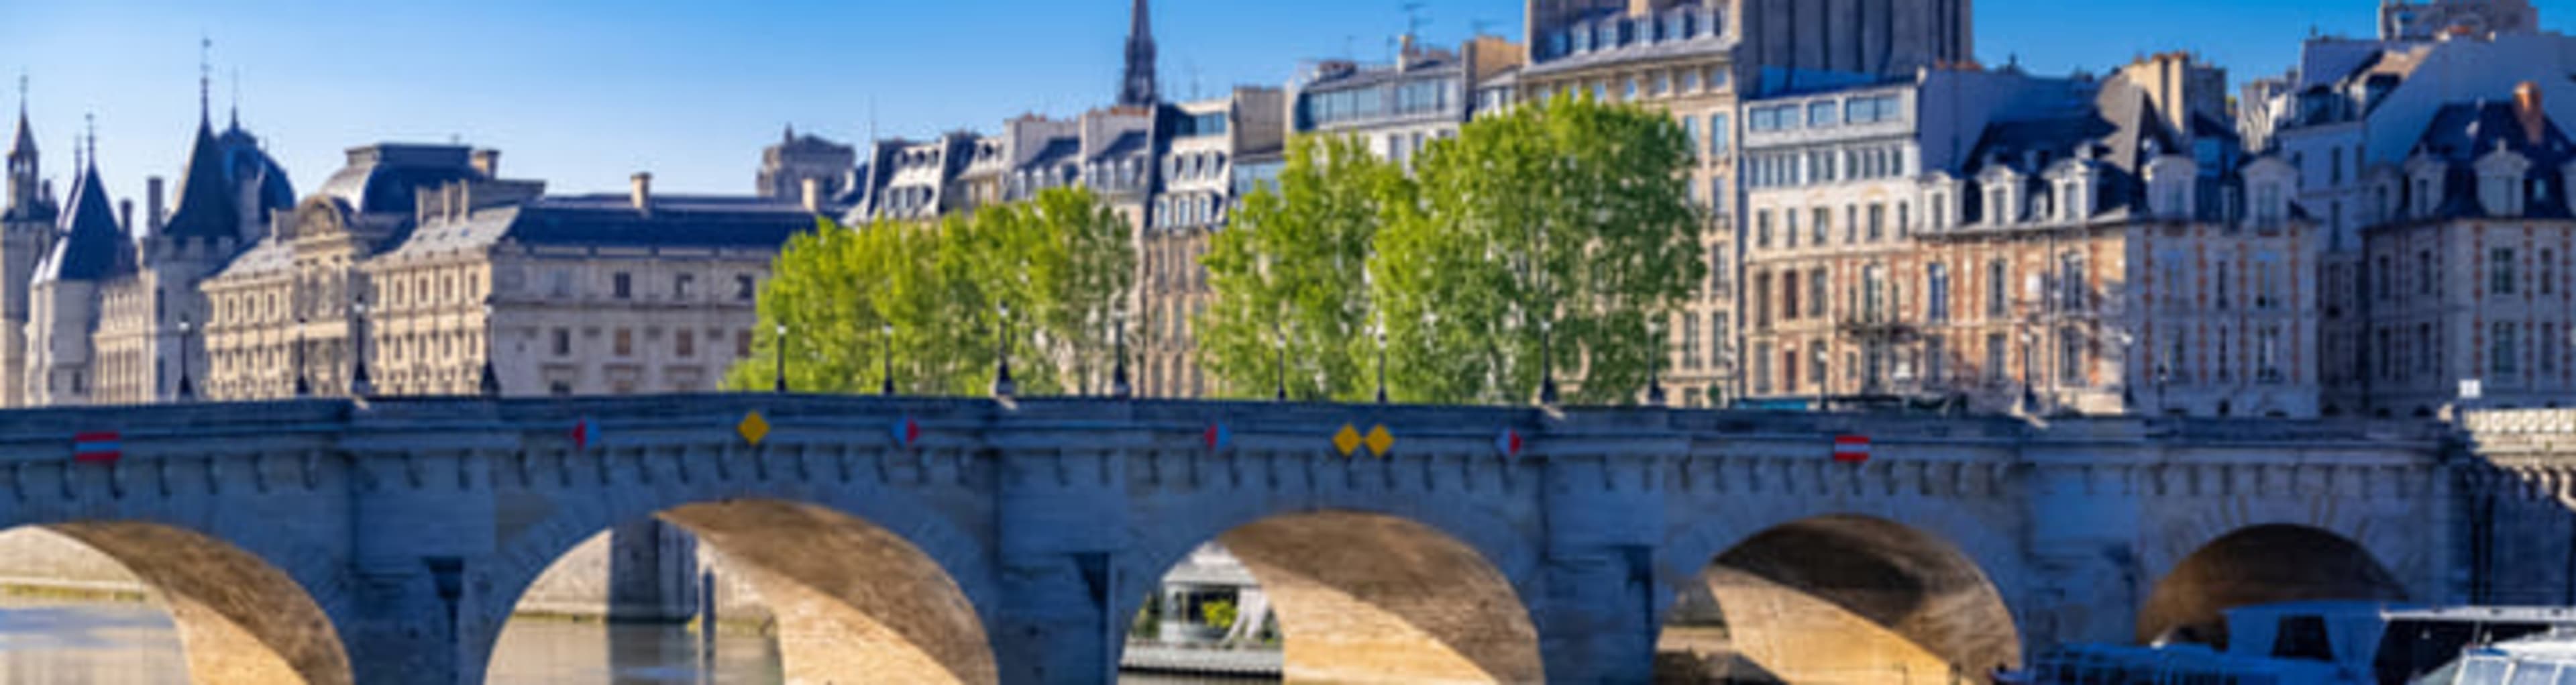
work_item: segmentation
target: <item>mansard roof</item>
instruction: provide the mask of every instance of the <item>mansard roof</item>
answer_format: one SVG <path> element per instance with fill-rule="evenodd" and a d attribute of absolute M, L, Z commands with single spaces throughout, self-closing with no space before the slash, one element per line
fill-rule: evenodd
<path fill-rule="evenodd" d="M 270 211 L 292 207 L 293 191 L 282 168 L 258 148 L 258 139 L 236 125 L 219 137 L 201 120 L 193 146 L 190 161 L 183 174 L 178 203 L 168 224 L 162 228 L 162 235 L 179 238 L 244 238 L 243 221 L 263 221 Z M 242 204 L 246 198 L 255 204 L 246 211 Z"/>
<path fill-rule="evenodd" d="M 649 248 L 718 248 L 779 249 L 791 236 L 817 228 L 818 217 L 798 203 L 765 198 L 722 196 L 655 195 L 650 213 L 636 211 L 628 194 L 543 197 L 524 203 L 476 211 L 465 219 L 437 221 L 415 228 L 403 244 L 384 254 L 388 257 L 422 257 L 487 249 L 503 243 L 543 246 Z"/>
<path fill-rule="evenodd" d="M 2533 119 L 2527 127 L 2517 104 L 2506 102 L 2453 103 L 2440 108 L 2414 146 L 2413 156 L 2443 162 L 2442 195 L 2434 213 L 2441 218 L 2499 216 L 2483 206 L 2476 161 L 2501 151 L 2519 155 L 2531 163 L 2522 180 L 2531 192 L 2521 216 L 2536 218 L 2565 218 L 2576 214 L 2565 193 L 2569 189 L 2568 166 L 2576 160 L 2576 146 L 2559 126 L 2544 116 Z"/>
<path fill-rule="evenodd" d="M 442 186 L 455 181 L 485 178 L 471 163 L 471 149 L 466 146 L 387 143 L 347 149 L 347 164 L 323 184 L 317 193 L 337 198 L 359 214 L 413 214 L 415 207 L 414 193 L 418 188 Z"/>
<path fill-rule="evenodd" d="M 71 192 L 71 210 L 63 216 L 62 237 L 38 268 L 36 281 L 103 280 L 131 272 L 135 264 L 135 249 L 109 203 L 94 163 L 85 168 Z"/>

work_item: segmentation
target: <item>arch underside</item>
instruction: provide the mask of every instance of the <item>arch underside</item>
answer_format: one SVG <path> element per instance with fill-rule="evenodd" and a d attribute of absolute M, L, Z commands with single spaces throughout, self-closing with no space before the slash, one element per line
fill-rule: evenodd
<path fill-rule="evenodd" d="M 2235 607 L 2298 601 L 2339 600 L 2402 602 L 2408 598 L 2403 584 L 2365 548 L 2337 534 L 2320 529 L 2294 525 L 2262 525 L 2238 530 L 2198 548 L 2158 581 L 2138 615 L 2137 638 L 2142 644 L 2164 641 L 2193 642 L 2225 647 L 2228 638 L 2223 611 Z"/>
<path fill-rule="evenodd" d="M 1657 646 L 1657 678 L 1663 682 L 1879 683 L 1980 676 L 1998 666 L 2016 666 L 2021 662 L 2020 637 L 2008 608 L 1993 583 L 1973 561 L 1942 540 L 1905 526 L 1877 519 L 1835 516 L 1810 519 L 1769 529 L 1726 551 L 1680 588 Z"/>
<path fill-rule="evenodd" d="M 1217 538 L 1253 574 L 1276 611 L 1284 645 L 1283 676 L 1290 682 L 1377 683 L 1528 683 L 1545 681 L 1535 628 L 1510 581 L 1472 547 L 1422 524 L 1382 515 L 1330 511 L 1268 518 L 1230 530 Z"/>
<path fill-rule="evenodd" d="M 789 683 L 899 682 L 980 685 L 998 682 L 998 669 L 979 614 L 948 570 L 905 538 L 874 524 L 827 507 L 786 501 L 753 499 L 685 504 L 654 515 L 689 532 L 720 557 L 723 570 L 739 576 L 774 617 L 782 672 Z"/>
<path fill-rule="evenodd" d="M 162 524 L 114 521 L 88 521 L 45 525 L 41 528 L 74 540 L 117 562 L 146 586 L 171 616 L 182 646 L 190 682 L 202 685 L 301 683 L 312 685 L 340 685 L 355 682 L 350 662 L 332 621 L 296 580 L 251 552 L 202 534 Z"/>

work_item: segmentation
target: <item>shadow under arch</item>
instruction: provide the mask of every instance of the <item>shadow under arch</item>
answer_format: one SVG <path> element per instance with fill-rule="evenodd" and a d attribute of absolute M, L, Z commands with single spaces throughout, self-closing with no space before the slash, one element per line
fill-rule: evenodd
<path fill-rule="evenodd" d="M 1525 604 L 1507 577 L 1476 548 L 1429 525 L 1392 515 L 1328 509 L 1266 516 L 1222 532 L 1213 541 L 1243 563 L 1275 612 L 1282 643 L 1284 679 L 1289 682 L 1379 683 L 1529 683 L 1545 681 L 1536 629 Z"/>
<path fill-rule="evenodd" d="M 778 499 L 734 499 L 677 505 L 653 516 L 687 531 L 720 555 L 723 571 L 739 575 L 773 614 L 783 674 L 788 682 L 878 682 L 987 684 L 999 682 L 998 667 L 980 615 L 949 570 L 911 541 L 879 525 L 829 507 Z M 566 546 L 555 557 L 557 564 L 572 547 Z M 523 595 L 534 580 L 514 588 Z M 506 625 L 494 637 L 506 639 Z"/>
<path fill-rule="evenodd" d="M 1882 518 L 1829 514 L 1764 529 L 1707 561 L 1697 575 L 1680 587 L 1657 642 L 1656 675 L 1658 683 L 1771 682 L 1862 683 L 1975 680 L 1999 667 L 2017 667 L 2022 661 L 2020 632 L 1997 585 L 1971 557 L 1940 536 Z"/>
<path fill-rule="evenodd" d="M 88 520 L 26 526 L 69 540 L 114 562 L 146 587 L 152 600 L 168 612 L 176 630 L 190 682 L 205 685 L 290 683 L 341 685 L 355 682 L 351 664 L 334 623 L 299 581 L 258 555 L 208 535 L 169 524 L 136 521 Z"/>
<path fill-rule="evenodd" d="M 2137 638 L 2142 643 L 2173 641 L 2201 643 L 2223 648 L 2228 644 L 2223 611 L 2235 607 L 2310 600 L 2406 601 L 2404 585 L 2362 545 L 2329 530 L 2295 524 L 2267 524 L 2238 529 L 2201 546 L 2158 580 L 2138 613 Z"/>

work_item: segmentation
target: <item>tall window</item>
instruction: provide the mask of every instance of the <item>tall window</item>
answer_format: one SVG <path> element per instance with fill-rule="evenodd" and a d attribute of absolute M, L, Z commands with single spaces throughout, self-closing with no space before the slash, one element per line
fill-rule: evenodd
<path fill-rule="evenodd" d="M 614 298 L 623 300 L 632 298 L 632 279 L 631 274 L 624 272 L 617 272 L 612 275 L 612 294 Z"/>
<path fill-rule="evenodd" d="M 1784 321 L 1795 320 L 1801 316 L 1804 310 L 1800 307 L 1801 291 L 1804 285 L 1797 270 L 1783 271 L 1781 286 L 1783 302 L 1779 318 Z"/>
<path fill-rule="evenodd" d="M 2217 309 L 2224 310 L 2232 308 L 2231 281 L 2229 263 L 2222 258 L 2214 264 L 2213 276 L 2214 292 L 2214 304 Z"/>
<path fill-rule="evenodd" d="M 1758 342 L 1753 345 L 1751 359 L 1753 367 L 1750 374 L 1753 385 L 1752 392 L 1766 395 L 1772 392 L 1771 363 L 1771 342 Z"/>
<path fill-rule="evenodd" d="M 1950 318 L 1950 278 L 1945 264 L 1935 262 L 1926 265 L 1926 319 L 1933 323 L 1947 323 Z"/>
<path fill-rule="evenodd" d="M 633 354 L 633 338 L 631 329 L 619 329 L 614 332 L 614 354 L 619 357 L 627 357 Z"/>
<path fill-rule="evenodd" d="M 1720 113 L 1709 116 L 1709 129 L 1710 149 L 1713 154 L 1722 155 L 1727 154 L 1731 149 L 1731 124 L 1729 115 Z"/>
<path fill-rule="evenodd" d="M 2555 252 L 2551 250 L 2541 250 L 2539 254 L 2538 283 L 2537 289 L 2541 295 L 2553 295 L 2556 289 L 2557 269 Z"/>
<path fill-rule="evenodd" d="M 1886 296 L 1886 268 L 1882 265 L 1871 265 L 1864 268 L 1862 294 L 1862 317 L 1864 321 L 1875 322 L 1886 320 L 1883 318 Z"/>
<path fill-rule="evenodd" d="M 1683 369 L 1695 370 L 1701 367 L 1702 351 L 1701 330 L 1699 326 L 1700 319 L 1696 313 L 1685 312 L 1683 316 L 1682 333 L 1682 358 L 1681 365 Z"/>
<path fill-rule="evenodd" d="M 1792 394 L 1799 392 L 1803 387 L 1800 380 L 1799 352 L 1793 342 L 1783 346 L 1782 357 L 1782 392 Z"/>
<path fill-rule="evenodd" d="M 1925 337 L 1922 381 L 1927 385 L 1938 386 L 1947 379 L 1947 360 L 1946 341 L 1942 336 L 1934 335 Z"/>
<path fill-rule="evenodd" d="M 2086 381 L 2085 373 L 2087 345 L 2083 332 L 2077 328 L 2067 327 L 2059 332 L 2060 350 L 2059 358 L 2062 383 L 2069 385 L 2083 385 Z"/>
<path fill-rule="evenodd" d="M 2496 248 L 2491 251 L 2489 270 L 2491 278 L 2489 292 L 2499 295 L 2514 294 L 2517 282 L 2515 268 L 2515 251 L 2510 248 Z"/>
<path fill-rule="evenodd" d="M 1749 299 L 1753 308 L 1753 325 L 1756 330 L 1766 330 L 1770 329 L 1771 313 L 1771 276 L 1766 273 L 1754 275 L 1752 282 L 1753 290 Z"/>
<path fill-rule="evenodd" d="M 757 289 L 757 283 L 754 275 L 736 275 L 736 299 L 742 301 L 751 301 L 756 299 Z"/>
<path fill-rule="evenodd" d="M 1884 204 L 1873 204 L 1868 207 L 1867 214 L 1867 239 L 1874 242 L 1882 239 L 1884 230 L 1885 208 Z"/>
<path fill-rule="evenodd" d="M 2009 307 L 2008 262 L 2002 259 L 1996 259 L 1989 263 L 1986 276 L 1986 315 L 1990 318 L 2000 318 L 2008 315 Z"/>
<path fill-rule="evenodd" d="M 1755 240 L 1758 247 L 1766 249 L 1772 247 L 1772 221 L 1773 215 L 1771 210 L 1766 209 L 1755 212 Z"/>
<path fill-rule="evenodd" d="M 2558 336 L 2559 327 L 2554 322 L 2541 325 L 2539 343 L 2534 346 L 2536 353 L 2538 370 L 2544 374 L 2555 374 L 2558 369 L 2558 356 L 2563 353 L 2564 346 L 2558 344 L 2566 340 Z"/>
<path fill-rule="evenodd" d="M 2281 332 L 2279 328 L 2268 326 L 2258 331 L 2256 358 L 2258 379 L 2267 382 L 2280 382 L 2284 380 L 2283 369 L 2280 364 L 2281 350 Z"/>
<path fill-rule="evenodd" d="M 1808 316 L 1812 318 L 1822 318 L 1826 316 L 1830 294 L 1829 273 L 1823 267 L 1810 272 L 1810 296 L 1808 304 Z"/>
<path fill-rule="evenodd" d="M 1819 247 L 1825 246 L 1829 240 L 1832 214 L 1830 208 L 1819 207 L 1812 210 L 1811 245 Z"/>
<path fill-rule="evenodd" d="M 1684 116 L 1681 121 L 1687 137 L 1691 144 L 1692 157 L 1696 160 L 1705 148 L 1705 142 L 1702 137 L 1699 125 L 1699 121 L 1696 117 Z"/>
<path fill-rule="evenodd" d="M 2175 328 L 2168 333 L 2170 339 L 2163 352 L 2163 359 L 2156 370 L 2155 381 L 2164 382 L 2185 377 L 2188 373 L 2188 345 L 2189 331 L 2185 328 Z"/>
<path fill-rule="evenodd" d="M 2082 253 L 2071 252 L 2061 256 L 2060 273 L 2058 277 L 2061 311 L 2082 311 L 2087 308 L 2089 299 L 2086 260 Z"/>
<path fill-rule="evenodd" d="M 2259 309 L 2269 310 L 2280 307 L 2283 299 L 2281 293 L 2282 288 L 2281 269 L 2272 255 L 2267 254 L 2258 256 L 2255 262 L 2257 291 L 2255 305 Z"/>
<path fill-rule="evenodd" d="M 673 284 L 673 296 L 675 301 L 687 301 L 692 298 L 694 289 L 694 274 L 682 273 L 675 276 Z"/>
<path fill-rule="evenodd" d="M 2491 335 L 2491 352 L 2493 374 L 2499 381 L 2518 372 L 2516 336 L 2518 329 L 2516 324 L 2508 322 L 2493 323 Z"/>
<path fill-rule="evenodd" d="M 691 358 L 695 355 L 696 339 L 696 330 L 683 328 L 675 332 L 675 355 L 680 358 Z"/>
<path fill-rule="evenodd" d="M 2010 378 L 2008 357 L 2009 351 L 2007 337 L 2004 333 L 1988 333 L 1985 343 L 1985 367 L 1982 374 L 1991 381 L 2000 382 Z"/>
<path fill-rule="evenodd" d="M 558 357 L 569 357 L 572 353 L 571 330 L 563 328 L 557 328 L 552 330 L 552 346 L 553 354 Z"/>

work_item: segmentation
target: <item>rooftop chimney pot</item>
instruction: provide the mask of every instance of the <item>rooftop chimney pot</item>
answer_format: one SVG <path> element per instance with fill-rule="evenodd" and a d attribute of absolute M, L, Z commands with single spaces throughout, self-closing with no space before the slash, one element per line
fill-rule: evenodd
<path fill-rule="evenodd" d="M 648 172 L 638 172 L 631 177 L 631 202 L 636 211 L 650 213 L 652 198 L 651 186 L 652 182 L 652 174 Z"/>

